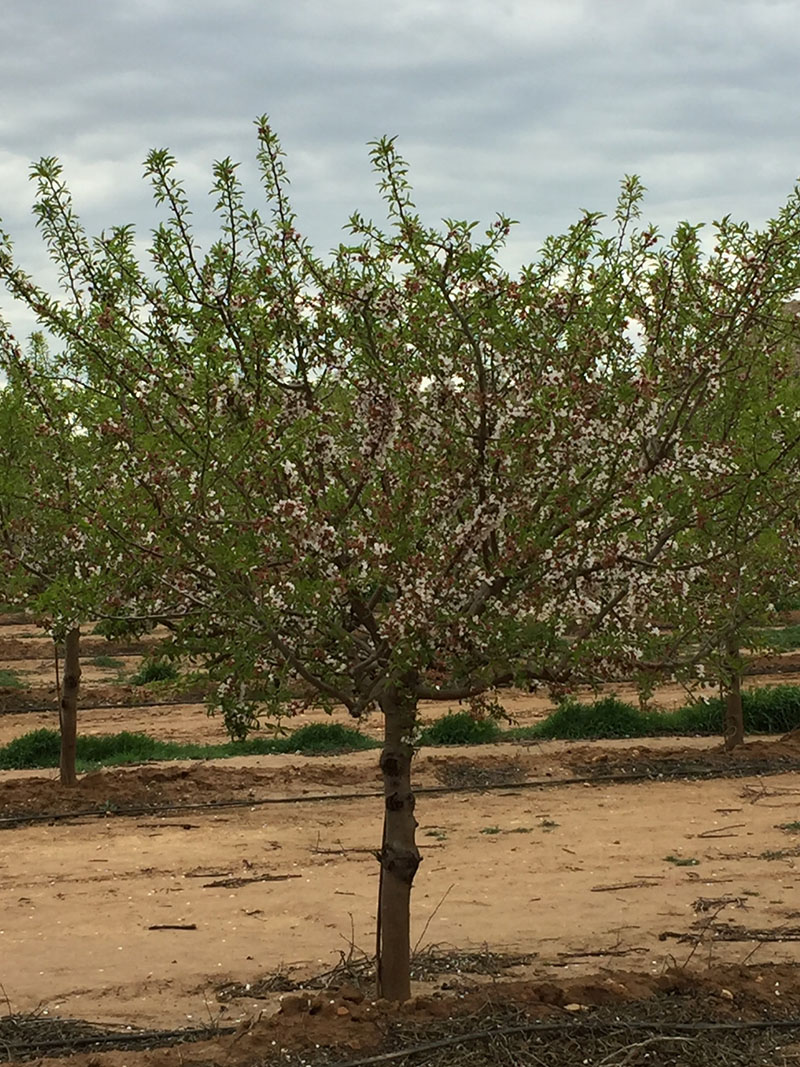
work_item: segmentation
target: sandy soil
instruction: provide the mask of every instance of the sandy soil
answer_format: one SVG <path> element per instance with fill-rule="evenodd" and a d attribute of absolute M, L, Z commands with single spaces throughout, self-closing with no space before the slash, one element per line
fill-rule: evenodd
<path fill-rule="evenodd" d="M 330 967 L 352 938 L 367 951 L 371 945 L 378 867 L 370 852 L 380 840 L 380 800 L 332 800 L 323 804 L 300 800 L 290 804 L 28 826 L 6 831 L 0 878 L 2 984 L 15 1010 L 28 1012 L 40 1004 L 64 1015 L 172 1026 L 207 1018 L 218 985 L 227 981 L 249 982 L 285 966 L 301 976 Z M 757 779 L 572 786 L 555 789 L 425 796 L 419 801 L 419 838 L 425 857 L 414 891 L 414 936 L 435 943 L 537 953 L 536 974 L 589 972 L 604 958 L 655 974 L 671 958 L 687 958 L 694 947 L 676 940 L 709 920 L 700 898 L 731 898 L 716 920 L 776 932 L 797 920 L 797 838 L 777 826 L 798 819 L 800 777 L 794 774 Z M 745 936 L 743 941 L 710 941 L 702 952 L 716 960 L 741 961 L 752 953 L 769 962 L 798 960 L 798 943 L 787 940 L 761 945 Z M 294 761 L 288 791 L 319 787 L 325 764 Z M 361 775 L 364 753 L 336 778 L 338 787 Z M 259 1005 L 246 999 L 220 1008 L 233 1018 L 252 1011 Z M 192 926 L 189 930 L 149 929 L 161 925 Z M 698 862 L 682 867 L 667 857 Z M 236 769 L 216 767 L 216 776 Z"/>
<path fill-rule="evenodd" d="M 71 792 L 40 772 L 0 773 L 0 815 L 106 809 L 108 817 L 21 824 L 0 821 L 0 980 L 11 1009 L 167 1027 L 248 1017 L 265 1006 L 251 996 L 218 1003 L 216 992 L 226 982 L 252 982 L 281 968 L 300 979 L 330 967 L 353 945 L 371 952 L 382 806 L 377 796 L 341 796 L 379 789 L 375 752 L 326 759 L 274 756 L 211 763 L 162 765 L 90 774 Z M 773 768 L 800 763 L 800 740 L 754 741 L 732 759 L 708 739 L 570 745 L 563 743 L 422 752 L 415 768 L 420 787 L 500 786 L 487 792 L 421 793 L 418 805 L 419 841 L 425 858 L 414 889 L 414 937 L 422 946 L 436 944 L 536 955 L 532 963 L 511 973 L 542 978 L 595 973 L 599 965 L 622 967 L 646 976 L 661 974 L 671 961 L 790 963 L 800 962 L 799 836 L 780 826 L 800 820 L 800 772 L 700 781 L 597 782 L 552 786 L 553 779 L 631 771 L 657 775 L 665 767 L 694 760 L 723 771 L 754 759 Z M 162 708 L 101 707 L 81 713 L 81 728 L 92 733 L 134 728 L 175 740 L 222 740 L 221 726 L 197 704 Z M 0 743 L 40 725 L 54 725 L 54 716 L 28 713 L 0 715 Z M 549 710 L 545 697 L 508 693 L 508 711 L 520 722 L 530 722 Z M 119 807 L 206 803 L 236 801 L 241 806 L 115 816 Z M 666 686 L 657 699 L 663 707 L 684 702 L 684 691 Z M 13 640 L 32 643 L 39 639 L 23 632 Z"/>

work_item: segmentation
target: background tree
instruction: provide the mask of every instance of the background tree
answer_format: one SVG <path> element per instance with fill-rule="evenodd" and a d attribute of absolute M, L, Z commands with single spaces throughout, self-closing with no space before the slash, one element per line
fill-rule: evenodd
<path fill-rule="evenodd" d="M 342 704 L 357 716 L 379 706 L 385 723 L 381 922 L 383 995 L 395 1000 L 409 996 L 409 894 L 418 866 L 411 767 L 418 701 L 428 699 L 488 701 L 497 685 L 594 680 L 630 675 L 662 648 L 652 623 L 654 606 L 703 576 L 705 564 L 726 548 L 710 543 L 687 569 L 685 548 L 699 525 L 694 500 L 721 500 L 741 490 L 728 441 L 708 429 L 743 417 L 731 383 L 746 382 L 751 353 L 743 343 L 758 322 L 768 333 L 781 304 L 800 282 L 798 191 L 762 233 L 731 234 L 722 251 L 703 257 L 695 228 L 684 225 L 667 241 L 637 222 L 642 191 L 636 178 L 624 183 L 610 238 L 594 213 L 545 243 L 538 261 L 511 278 L 497 259 L 511 222 L 502 216 L 481 236 L 475 224 L 447 220 L 441 230 L 424 225 L 411 201 L 405 164 L 386 139 L 372 153 L 389 216 L 388 232 L 354 214 L 349 242 L 319 261 L 295 228 L 278 141 L 263 118 L 258 123 L 260 168 L 272 216 L 266 221 L 247 207 L 232 162 L 215 164 L 213 188 L 221 235 L 204 257 L 198 251 L 186 198 L 167 151 L 152 152 L 145 168 L 167 217 L 153 235 L 150 270 L 138 263 L 133 232 L 124 226 L 89 242 L 78 224 L 56 160 L 37 165 L 39 223 L 65 281 L 60 299 L 51 298 L 15 267 L 8 245 L 0 255 L 0 270 L 14 295 L 28 302 L 61 346 L 47 373 L 67 377 L 81 394 L 81 431 L 92 444 L 85 477 L 105 490 L 83 505 L 91 566 L 113 573 L 120 613 L 184 615 L 175 639 L 189 652 L 213 650 L 220 705 L 231 722 L 249 718 L 248 690 L 264 690 L 268 711 L 295 711 L 305 703 Z"/>
<path fill-rule="evenodd" d="M 797 461 L 800 401 L 800 379 L 797 374 L 797 322 L 782 309 L 754 316 L 750 332 L 740 343 L 744 357 L 738 370 L 719 386 L 727 392 L 720 404 L 706 407 L 701 414 L 705 439 L 718 442 L 714 483 L 707 480 L 682 495 L 663 498 L 666 507 L 683 515 L 683 528 L 673 547 L 673 594 L 658 603 L 659 618 L 670 623 L 663 637 L 662 663 L 674 663 L 680 675 L 720 684 L 726 709 L 721 728 L 729 750 L 745 740 L 741 685 L 745 665 L 744 650 L 762 650 L 768 643 L 763 628 L 774 613 L 772 605 L 798 588 L 800 581 L 800 499 Z M 755 256 L 749 229 L 723 221 L 718 237 L 718 253 L 731 256 L 730 235 L 734 231 L 742 242 L 739 257 Z"/>
<path fill-rule="evenodd" d="M 80 516 L 89 502 L 82 475 L 86 465 L 87 437 L 75 433 L 78 415 L 58 378 L 51 375 L 42 339 L 34 336 L 28 353 L 24 358 L 7 330 L 3 335 L 6 381 L 0 389 L 0 569 L 4 582 L 4 597 L 23 603 L 54 640 L 61 743 L 60 784 L 71 786 L 76 783 L 77 716 L 80 681 L 80 619 L 85 617 L 99 583 L 89 572 L 84 550 L 85 536 Z M 58 660 L 63 649 L 63 669 L 58 680 Z"/>

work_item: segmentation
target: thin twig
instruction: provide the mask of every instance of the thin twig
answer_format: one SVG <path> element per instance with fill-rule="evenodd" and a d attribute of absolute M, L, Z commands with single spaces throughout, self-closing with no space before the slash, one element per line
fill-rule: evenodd
<path fill-rule="evenodd" d="M 427 920 L 425 924 L 418 940 L 413 948 L 412 955 L 416 954 L 423 939 L 432 921 L 445 901 L 447 897 L 454 887 L 456 883 L 452 883 L 447 889 Z"/>

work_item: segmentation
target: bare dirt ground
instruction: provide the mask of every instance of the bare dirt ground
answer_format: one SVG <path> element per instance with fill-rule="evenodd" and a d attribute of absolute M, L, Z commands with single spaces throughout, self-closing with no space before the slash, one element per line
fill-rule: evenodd
<path fill-rule="evenodd" d="M 712 739 L 662 740 L 423 750 L 416 762 L 418 837 L 424 859 L 414 890 L 414 938 L 432 966 L 421 970 L 409 1012 L 421 1021 L 454 1014 L 503 975 L 505 996 L 552 1012 L 675 994 L 711 997 L 721 1012 L 800 1009 L 800 739 L 756 739 L 731 758 Z M 266 991 L 263 978 L 277 974 L 297 983 L 373 952 L 381 805 L 376 753 L 368 752 L 330 758 L 276 756 L 122 769 L 88 775 L 75 790 L 62 790 L 51 772 L 0 772 L 0 978 L 9 1011 L 165 1028 L 204 1025 L 212 1019 L 243 1026 L 237 1038 L 165 1053 L 90 1053 L 69 1060 L 76 1067 L 187 1063 L 250 1063 L 276 1040 L 280 1048 L 325 1039 L 348 1051 L 378 1047 L 396 1013 L 341 990 L 317 1003 L 287 999 L 279 1016 L 251 1026 L 248 1020 L 277 1009 L 279 993 Z M 81 729 L 98 733 L 131 728 L 174 740 L 223 740 L 220 724 L 191 704 L 157 708 L 102 707 L 81 713 Z M 52 712 L 0 715 L 0 743 L 55 720 Z M 511 693 L 508 711 L 523 723 L 547 712 L 547 698 Z M 6 659 L 0 645 L 0 667 L 25 662 L 32 672 L 52 670 L 49 659 Z M 738 775 L 707 780 L 668 780 L 677 772 Z M 682 689 L 660 691 L 661 706 L 685 702 Z M 496 961 L 476 977 L 477 956 Z M 438 999 L 449 988 L 458 999 Z"/>
<path fill-rule="evenodd" d="M 207 1019 L 209 1010 L 238 1018 L 260 1007 L 248 997 L 219 1006 L 215 990 L 225 982 L 251 983 L 284 967 L 299 978 L 330 968 L 351 942 L 370 951 L 378 869 L 372 853 L 380 838 L 381 802 L 376 798 L 305 801 L 291 803 L 38 824 L 4 829 L 0 884 L 3 987 L 15 1011 L 47 1010 L 86 1018 L 174 1026 Z M 798 836 L 780 826 L 798 821 L 800 776 L 793 774 L 754 779 L 578 785 L 420 796 L 419 838 L 425 857 L 414 892 L 415 938 L 459 947 L 535 954 L 534 973 L 590 973 L 601 962 L 625 963 L 650 975 L 698 951 L 691 937 L 703 932 L 702 960 L 798 962 Z M 374 754 L 346 757 L 347 766 L 263 756 L 265 796 L 369 785 L 375 778 Z M 241 768 L 213 767 L 148 769 L 148 780 L 170 781 L 191 796 L 240 798 L 256 768 L 242 781 Z M 77 794 L 114 795 L 98 779 L 137 779 L 136 770 L 92 776 Z M 6 811 L 18 784 L 46 793 L 47 781 L 13 778 L 1 783 Z M 451 757 L 498 773 L 497 752 L 479 758 L 466 750 Z M 435 778 L 435 761 L 422 759 L 421 782 Z"/>

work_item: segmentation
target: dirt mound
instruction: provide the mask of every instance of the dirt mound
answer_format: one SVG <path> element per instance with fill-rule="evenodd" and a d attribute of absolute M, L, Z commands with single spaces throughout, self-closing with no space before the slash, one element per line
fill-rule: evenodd
<path fill-rule="evenodd" d="M 800 765 L 800 732 L 794 731 L 774 740 L 759 740 L 751 741 L 731 752 L 726 751 L 723 745 L 716 744 L 702 750 L 680 745 L 656 748 L 631 742 L 624 749 L 607 747 L 600 744 L 570 746 L 560 757 L 576 776 L 599 777 L 608 775 L 637 777 L 644 776 L 655 778 L 667 776 L 718 773 L 757 773 L 794 769 Z"/>
<path fill-rule="evenodd" d="M 656 977 L 623 971 L 574 980 L 513 982 L 454 994 L 420 995 L 402 1005 L 368 999 L 357 989 L 345 987 L 328 994 L 294 993 L 282 997 L 274 1014 L 252 1020 L 208 1040 L 132 1051 L 129 1040 L 128 1051 L 77 1053 L 67 1060 L 51 1058 L 38 1063 L 68 1063 L 73 1067 L 164 1067 L 177 1062 L 197 1066 L 224 1063 L 234 1067 L 280 1064 L 324 1065 L 395 1058 L 403 1047 L 427 1052 L 426 1064 L 499 1063 L 498 1054 L 511 1055 L 510 1042 L 517 1042 L 518 1061 L 550 1064 L 572 1062 L 653 1062 L 690 1064 L 745 1063 L 748 1059 L 727 1058 L 726 1049 L 738 1049 L 753 1062 L 786 1063 L 786 1058 L 757 1058 L 745 1047 L 773 1052 L 797 1047 L 800 1028 L 783 1025 L 800 1010 L 800 977 L 797 969 L 781 966 L 749 967 L 713 967 L 698 975 L 677 969 Z M 624 1055 L 639 1048 L 669 1048 L 671 1043 L 680 1048 L 680 1058 L 631 1060 Z M 70 1028 L 53 1021 L 65 1038 L 64 1052 L 81 1049 L 85 1037 L 76 1023 L 74 1044 L 69 1043 Z M 620 1059 L 573 1058 L 576 1051 L 598 1048 L 616 1050 Z M 142 1035 L 142 1048 L 158 1040 L 157 1035 Z M 24 1019 L 15 1020 L 17 1036 L 25 1033 Z M 573 1057 L 564 1057 L 560 1044 L 571 1046 Z M 34 1020 L 37 1033 L 41 1033 L 41 1020 Z M 536 1049 L 536 1058 L 522 1057 Z"/>
<path fill-rule="evenodd" d="M 231 766 L 225 761 L 207 761 L 192 765 L 152 764 L 123 769 L 109 769 L 85 775 L 74 789 L 60 787 L 55 771 L 37 776 L 0 780 L 0 817 L 104 811 L 110 814 L 123 809 L 158 809 L 174 805 L 245 804 L 276 796 L 301 796 L 307 792 L 367 791 L 380 790 L 381 780 L 375 753 L 359 754 L 353 758 L 293 757 L 265 757 L 270 766 Z M 753 741 L 730 754 L 720 745 L 702 749 L 687 746 L 659 747 L 631 744 L 619 748 L 595 743 L 568 746 L 557 754 L 481 752 L 478 747 L 468 756 L 450 754 L 421 756 L 415 764 L 414 777 L 418 788 L 443 786 L 457 790 L 495 790 L 535 781 L 553 781 L 573 777 L 596 781 L 609 777 L 635 780 L 773 773 L 800 768 L 800 731 L 772 741 Z"/>
<path fill-rule="evenodd" d="M 169 805 L 185 805 L 255 801 L 260 798 L 288 794 L 302 796 L 303 786 L 311 784 L 322 789 L 368 788 L 371 780 L 362 768 L 338 764 L 327 760 L 313 763 L 291 763 L 269 768 L 236 767 L 207 763 L 187 767 L 167 765 L 141 766 L 134 769 L 109 769 L 83 776 L 74 788 L 64 788 L 52 777 L 41 776 L 0 780 L 0 816 L 7 817 L 43 814 L 62 814 L 105 809 L 111 814 L 118 809 L 129 808 L 156 809 Z M 376 785 L 378 773 L 376 766 L 374 772 Z"/>
<path fill-rule="evenodd" d="M 134 709 L 150 706 L 164 706 L 172 704 L 202 704 L 206 697 L 208 686 L 196 685 L 182 688 L 178 691 L 115 683 L 111 684 L 89 684 L 81 686 L 80 712 L 100 708 L 126 707 Z M 0 715 L 24 712 L 51 711 L 57 715 L 58 702 L 55 684 L 31 686 L 22 689 L 0 686 Z"/>

